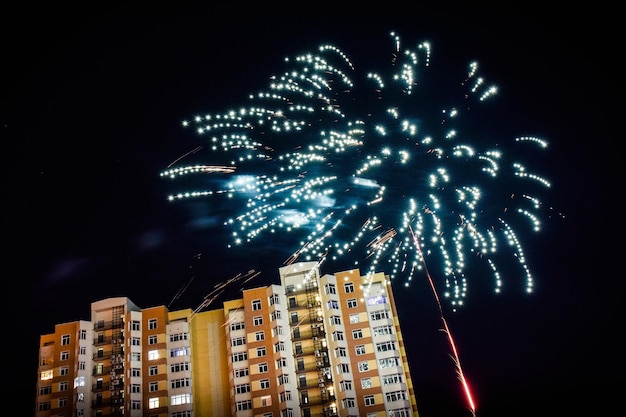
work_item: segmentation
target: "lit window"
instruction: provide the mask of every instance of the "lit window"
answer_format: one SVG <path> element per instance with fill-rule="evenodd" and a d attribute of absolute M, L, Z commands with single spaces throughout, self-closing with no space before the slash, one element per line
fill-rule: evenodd
<path fill-rule="evenodd" d="M 41 372 L 40 380 L 48 380 L 53 378 L 53 370 L 47 370 Z"/>
<path fill-rule="evenodd" d="M 148 352 L 148 359 L 151 360 L 155 360 L 159 358 L 158 350 L 152 350 Z"/>

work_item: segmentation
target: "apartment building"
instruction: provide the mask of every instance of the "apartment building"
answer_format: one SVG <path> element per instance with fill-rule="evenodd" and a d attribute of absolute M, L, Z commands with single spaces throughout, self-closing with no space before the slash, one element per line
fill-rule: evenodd
<path fill-rule="evenodd" d="M 37 382 L 36 417 L 146 416 L 151 417 L 200 417 L 211 416 L 300 417 L 317 416 L 416 417 L 418 412 L 401 331 L 389 277 L 381 273 L 364 276 L 356 269 L 321 276 L 316 262 L 302 262 L 279 268 L 280 284 L 243 290 L 241 298 L 223 302 L 222 308 L 205 311 L 187 309 L 170 311 L 164 306 L 140 308 L 126 297 L 111 298 L 91 303 L 91 320 L 57 324 L 54 333 L 41 336 Z"/>

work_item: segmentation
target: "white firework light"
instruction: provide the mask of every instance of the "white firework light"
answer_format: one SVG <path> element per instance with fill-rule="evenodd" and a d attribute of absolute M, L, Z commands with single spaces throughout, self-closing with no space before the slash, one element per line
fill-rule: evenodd
<path fill-rule="evenodd" d="M 523 250 L 522 231 L 539 231 L 548 211 L 540 196 L 551 186 L 548 181 L 508 155 L 529 155 L 536 162 L 535 154 L 548 146 L 544 140 L 533 136 L 491 137 L 486 125 L 469 117 L 491 108 L 498 91 L 481 76 L 476 61 L 459 70 L 459 77 L 449 84 L 431 81 L 439 74 L 431 68 L 431 45 L 426 41 L 404 50 L 396 33 L 391 33 L 392 40 L 385 72 L 360 72 L 356 63 L 338 47 L 323 44 L 317 51 L 286 59 L 283 75 L 271 77 L 265 90 L 250 95 L 242 108 L 195 118 L 183 126 L 194 126 L 202 144 L 175 160 L 160 176 L 174 180 L 175 191 L 168 200 L 209 199 L 219 205 L 224 199 L 237 202 L 222 222 L 232 235 L 227 247 L 234 248 L 287 239 L 292 244 L 284 263 L 299 261 L 335 262 L 342 266 L 359 267 L 364 274 L 383 271 L 408 286 L 430 264 L 430 272 L 446 287 L 441 293 L 454 309 L 462 305 L 468 293 L 468 277 L 482 265 L 481 279 L 489 272 L 495 293 L 504 289 L 504 277 L 514 276 L 527 293 L 533 291 L 533 278 Z"/>

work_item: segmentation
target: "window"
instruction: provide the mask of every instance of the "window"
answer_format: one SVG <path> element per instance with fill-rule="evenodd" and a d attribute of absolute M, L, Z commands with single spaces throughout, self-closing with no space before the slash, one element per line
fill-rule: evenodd
<path fill-rule="evenodd" d="M 240 346 L 245 345 L 246 341 L 246 340 L 245 336 L 240 336 L 231 339 L 231 346 Z"/>
<path fill-rule="evenodd" d="M 329 295 L 330 294 L 336 294 L 336 288 L 334 284 L 330 283 L 329 283 L 324 286 L 325 290 L 325 294 Z"/>
<path fill-rule="evenodd" d="M 356 403 L 354 398 L 347 398 L 342 400 L 342 404 L 343 408 L 350 408 L 355 407 L 355 405 Z"/>
<path fill-rule="evenodd" d="M 278 342 L 274 345 L 274 349 L 275 353 L 282 352 L 280 351 L 285 351 L 285 346 L 284 342 L 280 341 L 282 342 Z"/>
<path fill-rule="evenodd" d="M 157 329 L 157 319 L 155 318 L 153 318 L 148 320 L 148 329 L 151 330 Z"/>
<path fill-rule="evenodd" d="M 236 362 L 243 361 L 247 360 L 247 352 L 238 352 L 233 354 L 232 355 L 232 362 Z"/>
<path fill-rule="evenodd" d="M 140 346 L 141 344 L 141 339 L 138 337 L 131 337 L 131 346 Z"/>
<path fill-rule="evenodd" d="M 85 376 L 79 376 L 74 379 L 74 388 L 84 386 L 86 385 L 85 379 L 86 380 Z"/>
<path fill-rule="evenodd" d="M 290 383 L 289 382 L 289 378 L 288 374 L 283 374 L 285 375 L 280 375 L 278 378 L 278 385 L 282 385 Z"/>
<path fill-rule="evenodd" d="M 263 324 L 263 321 L 262 316 L 257 316 L 253 317 L 253 325 L 255 326 L 259 326 Z"/>
<path fill-rule="evenodd" d="M 257 299 L 252 301 L 252 310 L 255 311 L 261 310 L 261 300 L 259 299 Z"/>
<path fill-rule="evenodd" d="M 272 294 L 269 298 L 269 303 L 270 305 L 279 304 L 280 298 L 278 294 Z"/>
<path fill-rule="evenodd" d="M 270 395 L 266 395 L 261 397 L 261 406 L 264 407 L 271 406 L 272 403 Z"/>
<path fill-rule="evenodd" d="M 69 351 L 62 351 L 60 354 L 60 359 L 61 361 L 65 361 L 69 359 Z"/>
<path fill-rule="evenodd" d="M 385 375 L 381 376 L 383 385 L 399 384 L 403 382 L 403 377 L 399 374 L 393 374 L 389 375 Z"/>
<path fill-rule="evenodd" d="M 395 350 L 395 342 L 391 341 L 385 341 L 387 342 L 376 343 L 376 348 L 378 352 L 384 352 L 388 351 Z"/>
<path fill-rule="evenodd" d="M 85 329 L 81 329 L 79 333 L 79 339 L 82 340 L 86 340 L 87 338 L 87 331 Z"/>
<path fill-rule="evenodd" d="M 273 336 L 282 335 L 284 334 L 283 326 L 277 325 L 276 327 L 272 329 L 272 332 Z"/>
<path fill-rule="evenodd" d="M 70 341 L 70 335 L 68 334 L 66 334 L 61 336 L 61 345 L 69 345 Z"/>
<path fill-rule="evenodd" d="M 50 402 L 43 402 L 38 404 L 38 411 L 44 411 L 49 410 L 51 409 L 51 405 Z"/>
<path fill-rule="evenodd" d="M 170 342 L 174 342 L 179 341 L 189 340 L 189 334 L 185 332 L 180 333 L 170 334 L 169 338 Z"/>
<path fill-rule="evenodd" d="M 297 377 L 299 378 L 299 383 L 298 387 L 301 388 L 307 387 L 307 381 L 306 376 L 305 374 L 301 374 Z"/>
<path fill-rule="evenodd" d="M 188 362 L 180 362 L 182 363 L 178 363 L 170 364 L 170 372 L 174 373 L 175 372 L 189 371 L 190 369 L 190 363 Z"/>
<path fill-rule="evenodd" d="M 396 392 L 392 392 L 386 393 L 386 399 L 388 402 L 402 400 L 406 400 L 407 396 L 405 391 L 394 391 Z"/>
<path fill-rule="evenodd" d="M 298 317 L 298 313 L 296 312 L 292 312 L 290 315 L 291 319 L 291 323 L 293 324 L 297 324 L 299 320 Z"/>
<path fill-rule="evenodd" d="M 159 407 L 159 398 L 157 397 L 155 398 L 149 398 L 149 409 L 154 409 Z"/>
<path fill-rule="evenodd" d="M 360 321 L 360 317 L 358 313 L 356 314 L 350 314 L 349 319 L 351 324 L 359 323 Z"/>
<path fill-rule="evenodd" d="M 255 332 L 255 341 L 261 341 L 265 340 L 264 336 L 264 332 L 262 331 L 258 332 Z"/>
<path fill-rule="evenodd" d="M 260 373 L 264 373 L 268 372 L 268 364 L 266 363 L 262 363 L 258 365 L 258 372 Z"/>
<path fill-rule="evenodd" d="M 388 319 L 389 317 L 389 312 L 386 310 L 381 310 L 377 311 L 370 313 L 370 320 L 374 321 L 377 320 Z"/>
<path fill-rule="evenodd" d="M 261 357 L 266 356 L 267 352 L 266 351 L 266 347 L 260 347 L 256 349 L 257 353 L 257 357 Z"/>
<path fill-rule="evenodd" d="M 376 336 L 385 335 L 389 335 L 393 334 L 393 327 L 389 325 L 384 325 L 386 326 L 380 326 L 374 327 L 373 331 L 373 335 Z"/>
<path fill-rule="evenodd" d="M 58 402 L 58 406 L 60 407 L 64 407 L 67 406 L 67 398 L 65 397 L 61 397 L 63 398 L 59 398 Z"/>
<path fill-rule="evenodd" d="M 337 365 L 337 372 L 340 374 L 344 373 L 348 373 L 350 372 L 348 364 L 341 364 Z"/>
<path fill-rule="evenodd" d="M 134 410 L 138 410 L 140 409 L 141 401 L 137 400 L 132 400 L 131 403 L 131 409 Z"/>
<path fill-rule="evenodd" d="M 348 299 L 347 302 L 347 307 L 350 308 L 356 308 L 358 304 L 356 299 Z"/>
<path fill-rule="evenodd" d="M 335 300 L 329 300 L 327 303 L 327 308 L 330 309 L 339 309 L 339 301 Z"/>
<path fill-rule="evenodd" d="M 361 386 L 363 389 L 367 389 L 372 387 L 372 381 L 370 377 L 361 379 Z"/>
<path fill-rule="evenodd" d="M 60 375 L 63 376 L 64 376 L 69 374 L 69 367 L 65 366 L 64 366 L 60 368 Z"/>
<path fill-rule="evenodd" d="M 191 394 L 187 393 L 183 394 L 171 396 L 171 405 L 178 405 L 187 404 L 191 403 Z"/>
<path fill-rule="evenodd" d="M 399 366 L 399 359 L 395 357 L 381 359 L 379 359 L 379 367 L 382 368 L 386 368 L 390 367 Z"/>
<path fill-rule="evenodd" d="M 329 317 L 330 325 L 341 325 L 341 317 L 337 315 L 336 315 Z"/>
<path fill-rule="evenodd" d="M 39 395 L 44 395 L 51 394 L 52 392 L 52 386 L 48 385 L 49 386 L 43 386 L 39 388 Z"/>
<path fill-rule="evenodd" d="M 241 330 L 244 329 L 244 322 L 233 322 L 235 323 L 231 323 L 230 328 L 231 331 Z"/>
<path fill-rule="evenodd" d="M 131 368 L 131 376 L 134 377 L 140 377 L 140 368 Z"/>
<path fill-rule="evenodd" d="M 191 385 L 191 378 L 187 377 L 184 378 L 176 379 L 171 380 L 171 388 L 173 389 L 186 387 L 190 387 Z"/>
<path fill-rule="evenodd" d="M 346 357 L 347 355 L 346 348 L 344 347 L 339 347 L 335 349 L 335 356 L 338 357 Z"/>
<path fill-rule="evenodd" d="M 288 301 L 289 307 L 290 308 L 296 308 L 298 306 L 297 302 L 296 297 L 289 297 Z"/>
<path fill-rule="evenodd" d="M 149 375 L 152 376 L 157 375 L 158 373 L 158 367 L 156 366 L 151 366 L 147 369 L 149 370 Z"/>
<path fill-rule="evenodd" d="M 352 293 L 355 291 L 354 284 L 353 282 L 348 282 L 344 284 L 344 289 L 345 293 Z"/>
<path fill-rule="evenodd" d="M 131 360 L 136 361 L 140 361 L 140 352 L 131 352 Z"/>
<path fill-rule="evenodd" d="M 284 391 L 279 394 L 279 401 L 282 402 L 290 401 L 291 399 L 291 392 L 289 391 Z"/>
<path fill-rule="evenodd" d="M 59 383 L 59 391 L 67 391 L 68 389 L 68 383 L 67 381 L 63 381 Z"/>
<path fill-rule="evenodd" d="M 371 406 L 375 405 L 375 400 L 373 395 L 368 395 L 364 397 L 365 406 Z"/>
<path fill-rule="evenodd" d="M 131 384 L 131 393 L 140 393 L 141 391 L 141 385 L 139 384 Z"/>
<path fill-rule="evenodd" d="M 358 363 L 358 368 L 359 372 L 365 372 L 369 370 L 369 364 L 367 361 L 363 361 Z"/>
<path fill-rule="evenodd" d="M 131 323 L 131 330 L 134 331 L 140 331 L 141 327 L 140 326 L 140 321 L 136 320 L 132 320 Z"/>
<path fill-rule="evenodd" d="M 287 366 L 287 359 L 282 357 L 280 357 L 280 358 L 276 360 L 276 368 L 279 369 Z"/>
<path fill-rule="evenodd" d="M 282 318 L 282 314 L 281 314 L 280 310 L 278 310 L 276 311 L 271 313 L 271 321 L 275 321 Z"/>
<path fill-rule="evenodd" d="M 245 401 L 240 401 L 236 402 L 236 410 L 239 411 L 251 410 L 252 408 L 252 404 L 251 400 L 243 400 Z"/>
<path fill-rule="evenodd" d="M 190 347 L 186 346 L 184 347 L 179 347 L 170 349 L 170 357 L 190 356 Z"/>
<path fill-rule="evenodd" d="M 354 329 L 352 333 L 353 339 L 359 339 L 363 338 L 362 329 Z"/>
<path fill-rule="evenodd" d="M 80 346 L 79 351 L 79 355 L 86 355 L 86 346 Z"/>
<path fill-rule="evenodd" d="M 148 336 L 148 344 L 151 345 L 156 344 L 157 342 L 157 336 L 155 335 L 152 335 Z"/>
<path fill-rule="evenodd" d="M 366 353 L 365 346 L 363 345 L 358 345 L 355 347 L 355 351 L 356 355 L 364 355 Z"/>
<path fill-rule="evenodd" d="M 158 382 L 150 382 L 149 385 L 149 391 L 152 392 L 158 391 Z"/>
<path fill-rule="evenodd" d="M 386 304 L 387 302 L 386 296 L 380 295 L 378 296 L 376 296 L 367 298 L 367 305 L 373 306 L 374 305 L 382 304 Z"/>
<path fill-rule="evenodd" d="M 249 374 L 249 369 L 247 368 L 237 368 L 239 369 L 235 369 L 233 372 L 235 378 L 248 376 Z"/>
<path fill-rule="evenodd" d="M 351 390 L 353 389 L 352 385 L 352 381 L 348 380 L 344 380 L 340 382 L 340 391 L 344 391 Z"/>
<path fill-rule="evenodd" d="M 40 380 L 45 380 L 52 379 L 53 377 L 53 370 L 45 370 L 47 371 L 42 371 L 40 376 Z"/>
<path fill-rule="evenodd" d="M 237 394 L 241 394 L 251 392 L 251 387 L 249 383 L 244 383 L 246 384 L 240 384 L 235 386 L 235 393 Z"/>
<path fill-rule="evenodd" d="M 148 351 L 148 359 L 150 360 L 154 360 L 159 359 L 159 354 L 158 350 L 150 350 L 152 351 Z"/>
<path fill-rule="evenodd" d="M 270 387 L 270 383 L 269 379 L 264 379 L 260 381 L 260 388 L 263 389 L 269 389 Z"/>

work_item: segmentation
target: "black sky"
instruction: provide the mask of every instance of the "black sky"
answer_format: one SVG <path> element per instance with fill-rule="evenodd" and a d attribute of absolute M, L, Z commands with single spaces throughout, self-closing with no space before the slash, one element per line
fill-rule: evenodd
<path fill-rule="evenodd" d="M 616 275 L 621 224 L 617 203 L 610 203 L 617 171 L 618 137 L 613 129 L 609 100 L 613 83 L 606 56 L 612 27 L 592 13 L 567 22 L 547 16 L 486 18 L 480 13 L 450 17 L 440 14 L 394 17 L 279 17 L 254 19 L 203 12 L 181 14 L 105 13 L 72 20 L 68 15 L 15 15 L 15 21 L 3 28 L 2 127 L 9 161 L 6 227 L 13 269 L 5 284 L 18 322 L 23 375 L 10 389 L 33 408 L 39 335 L 52 332 L 56 323 L 89 318 L 90 302 L 113 296 L 127 296 L 141 307 L 168 304 L 181 286 L 195 275 L 193 293 L 173 308 L 195 308 L 222 272 L 211 257 L 211 239 L 198 239 L 185 233 L 186 214 L 167 206 L 158 173 L 192 143 L 179 122 L 200 113 L 224 110 L 243 102 L 245 96 L 263 86 L 267 77 L 281 70 L 281 59 L 328 41 L 361 54 L 388 46 L 388 31 L 397 30 L 405 41 L 432 40 L 435 52 L 450 58 L 449 66 L 440 65 L 441 72 L 478 58 L 485 72 L 502 87 L 503 103 L 509 108 L 508 121 L 485 121 L 491 123 L 527 124 L 551 141 L 550 160 L 555 199 L 567 218 L 553 224 L 529 251 L 536 262 L 537 288 L 536 294 L 471 295 L 471 307 L 448 318 L 466 376 L 474 390 L 478 416 L 547 415 L 600 415 L 618 401 L 617 385 L 623 368 L 619 346 L 618 298 L 623 274 Z M 435 305 L 425 284 L 397 294 L 421 417 L 469 415 Z M 278 264 L 259 262 L 267 280 L 278 279 Z M 414 306 L 416 299 L 422 300 L 418 318 Z M 588 30 L 592 23 L 601 31 Z"/>

